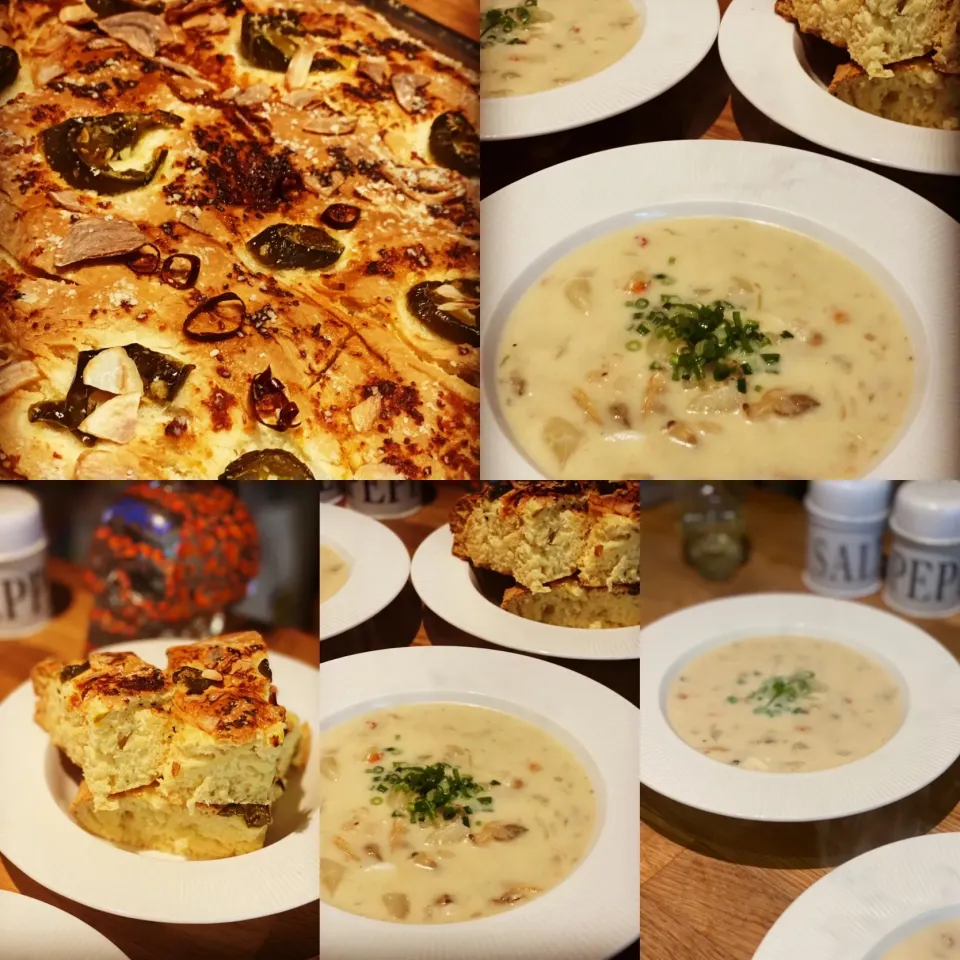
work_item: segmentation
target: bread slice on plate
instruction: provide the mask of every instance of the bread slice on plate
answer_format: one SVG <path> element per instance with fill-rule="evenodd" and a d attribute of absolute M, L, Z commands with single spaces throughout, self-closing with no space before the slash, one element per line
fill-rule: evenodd
<path fill-rule="evenodd" d="M 829 91 L 843 101 L 864 111 L 886 119 L 916 126 L 947 130 L 960 130 L 960 75 L 946 74 L 936 70 L 928 57 L 893 65 L 890 77 L 872 77 L 856 64 L 845 64 L 838 67 Z"/>
<path fill-rule="evenodd" d="M 826 0 L 776 0 L 776 10 L 782 16 L 796 22 L 802 32 L 815 35 L 850 52 L 851 58 L 872 76 L 890 76 L 889 65 L 932 54 L 935 67 L 943 72 L 960 73 L 960 46 L 958 42 L 958 17 L 960 13 L 960 0 Z"/>
<path fill-rule="evenodd" d="M 184 856 L 190 859 L 217 859 L 251 852 L 263 847 L 270 820 L 270 807 L 256 805 L 214 806 L 198 804 L 191 809 L 184 804 L 170 801 L 162 795 L 156 785 L 131 790 L 116 797 L 116 810 L 97 809 L 87 784 L 83 781 L 70 808 L 71 815 L 87 832 L 106 840 L 134 850 L 152 850 Z"/>
<path fill-rule="evenodd" d="M 37 698 L 35 721 L 49 733 L 53 744 L 63 750 L 71 761 L 83 769 L 94 804 L 101 808 L 113 806 L 110 795 L 152 783 L 159 778 L 170 739 L 170 728 L 166 710 L 171 698 L 172 686 L 162 672 L 132 653 L 90 653 L 88 660 L 65 663 L 49 658 L 34 666 L 31 676 Z"/>
<path fill-rule="evenodd" d="M 576 578 L 570 577 L 547 585 L 548 591 L 535 593 L 523 587 L 511 587 L 505 592 L 501 606 L 505 610 L 526 619 L 558 626 L 578 628 L 612 628 L 640 626 L 640 608 L 639 585 L 620 585 L 609 588 L 601 587 L 584 587 Z"/>
<path fill-rule="evenodd" d="M 610 586 L 639 582 L 639 490 L 636 483 L 606 483 L 595 481 L 557 482 L 519 482 L 485 483 L 480 493 L 464 497 L 455 505 L 451 520 L 455 555 L 476 565 L 511 577 L 532 592 L 542 592 L 550 582 L 575 575 L 584 586 Z"/>

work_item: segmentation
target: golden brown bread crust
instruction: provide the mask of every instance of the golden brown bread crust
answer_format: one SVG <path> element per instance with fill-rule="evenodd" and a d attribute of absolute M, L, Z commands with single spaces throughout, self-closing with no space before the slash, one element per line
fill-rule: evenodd
<path fill-rule="evenodd" d="M 892 65 L 890 77 L 872 77 L 856 64 L 842 64 L 836 70 L 829 91 L 844 102 L 885 119 L 935 129 L 960 130 L 960 76 L 937 71 L 929 58 L 919 58 Z"/>
<path fill-rule="evenodd" d="M 584 586 L 612 586 L 616 584 L 639 582 L 639 486 L 637 481 L 611 482 L 596 481 L 486 482 L 478 494 L 467 496 L 455 505 L 451 518 L 454 555 L 473 564 L 511 577 L 534 592 L 542 592 L 551 581 L 575 575 Z"/>
<path fill-rule="evenodd" d="M 937 71 L 960 74 L 960 0 L 917 0 L 910 4 L 899 3 L 894 11 L 892 5 L 872 0 L 836 0 L 828 6 L 821 0 L 776 0 L 774 7 L 779 15 L 796 23 L 801 31 L 848 50 L 854 61 L 864 67 L 871 76 L 885 76 L 893 64 L 932 54 L 932 62 Z"/>
<path fill-rule="evenodd" d="M 553 625 L 580 628 L 612 628 L 640 626 L 640 583 L 608 587 L 585 587 L 574 577 L 550 582 L 548 591 L 535 593 L 521 586 L 510 587 L 504 593 L 501 605 L 502 609 L 528 619 Z"/>
<path fill-rule="evenodd" d="M 171 716 L 175 725 L 182 721 L 186 722 L 202 730 L 217 742 L 237 745 L 248 743 L 257 738 L 258 734 L 285 720 L 286 712 L 284 708 L 254 697 L 237 693 L 231 689 L 215 692 L 212 688 L 209 693 L 196 695 L 179 690 L 174 694 L 171 705 Z"/>
<path fill-rule="evenodd" d="M 156 850 L 185 856 L 189 859 L 214 859 L 244 854 L 262 848 L 269 825 L 269 816 L 246 822 L 244 809 L 234 811 L 227 808 L 198 804 L 191 809 L 162 797 L 154 785 L 133 789 L 115 796 L 116 809 L 99 809 L 87 783 L 83 779 L 70 806 L 70 813 L 79 825 L 95 836 L 132 849 Z"/>
<path fill-rule="evenodd" d="M 35 693 L 40 697 L 51 683 L 73 682 L 67 709 L 77 709 L 88 697 L 96 697 L 108 701 L 114 699 L 120 701 L 139 698 L 143 693 L 155 693 L 161 696 L 169 687 L 169 682 L 161 670 L 147 663 L 133 653 L 91 653 L 88 659 L 63 663 L 53 658 L 48 658 L 35 665 L 30 674 Z"/>
<path fill-rule="evenodd" d="M 478 476 L 478 350 L 438 336 L 409 312 L 406 292 L 420 282 L 475 278 L 478 273 L 478 181 L 437 164 L 426 145 L 432 124 L 442 114 L 457 112 L 477 124 L 475 76 L 414 43 L 364 8 L 333 0 L 246 1 L 250 14 L 281 7 L 300 11 L 302 25 L 343 68 L 309 75 L 324 101 L 300 106 L 283 73 L 249 68 L 238 48 L 244 4 L 227 0 L 195 8 L 168 0 L 165 18 L 172 39 L 161 41 L 156 56 L 144 56 L 90 24 L 68 27 L 57 16 L 71 0 L 11 0 L 5 42 L 16 47 L 24 67 L 0 118 L 0 462 L 6 471 L 30 478 L 210 478 L 248 452 L 275 447 L 297 456 L 317 478 L 462 478 Z M 128 443 L 100 438 L 92 448 L 65 428 L 28 420 L 33 404 L 64 399 L 76 372 L 79 351 L 138 344 L 193 367 L 173 401 L 143 399 Z M 70 118 L 159 111 L 182 118 L 159 136 L 169 154 L 151 184 L 112 197 L 72 188 L 46 161 L 40 140 L 46 130 Z M 194 289 L 177 289 L 153 275 L 139 276 L 118 256 L 60 266 L 69 229 L 85 218 L 133 225 L 163 259 L 177 253 L 200 257 L 201 270 Z M 347 249 L 330 269 L 273 271 L 256 262 L 245 244 L 275 223 L 319 224 L 322 213 L 334 202 L 358 207 L 361 216 L 352 231 L 329 230 Z M 209 298 L 229 290 L 242 299 L 247 315 L 241 335 L 215 342 L 194 341 L 183 333 L 184 318 Z M 268 369 L 298 409 L 299 426 L 276 432 L 258 420 L 251 399 L 251 384 Z M 412 113 L 403 107 L 392 81 L 405 75 L 430 77 Z M 305 126 L 332 114 L 356 121 L 350 133 L 311 133 Z M 362 73 L 369 59 L 385 66 L 381 83 Z M 3 388 L 3 373 L 18 365 L 14 388 Z"/>
<path fill-rule="evenodd" d="M 596 516 L 615 513 L 640 523 L 639 481 L 612 482 L 600 481 L 496 481 L 483 483 L 480 491 L 461 498 L 453 507 L 450 518 L 450 524 L 454 539 L 453 554 L 461 559 L 470 559 L 463 538 L 467 523 L 476 510 L 486 502 L 498 500 L 502 503 L 501 516 L 517 513 L 527 504 L 552 502 L 561 503 L 568 509 Z"/>

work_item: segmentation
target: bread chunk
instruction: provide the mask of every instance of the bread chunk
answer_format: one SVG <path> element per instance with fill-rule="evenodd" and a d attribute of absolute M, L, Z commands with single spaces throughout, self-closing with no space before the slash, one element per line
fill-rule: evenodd
<path fill-rule="evenodd" d="M 524 482 L 486 483 L 480 493 L 462 498 L 455 507 L 451 520 L 455 555 L 478 566 L 508 575 L 532 592 L 544 592 L 549 582 L 575 576 L 583 585 L 595 587 L 639 583 L 639 489 L 637 483 L 606 483 L 594 481 L 528 483 Z"/>
<path fill-rule="evenodd" d="M 34 666 L 31 676 L 37 699 L 35 721 L 50 734 L 52 742 L 83 770 L 94 804 L 99 808 L 114 806 L 111 795 L 152 783 L 160 776 L 171 733 L 166 712 L 173 689 L 162 671 L 130 653 L 91 653 L 88 660 L 63 664 L 50 658 Z"/>
<path fill-rule="evenodd" d="M 945 74 L 935 70 L 927 57 L 893 65 L 890 77 L 872 77 L 856 64 L 845 64 L 838 67 L 829 91 L 843 101 L 861 110 L 889 120 L 927 128 L 950 130 L 960 130 L 960 76 Z"/>
<path fill-rule="evenodd" d="M 272 674 L 269 663 L 267 648 L 259 633 L 249 631 L 241 633 L 226 635 L 192 644 L 168 648 L 168 672 L 175 683 L 196 689 L 205 689 L 212 684 L 218 684 L 265 699 L 275 698 L 276 690 L 272 685 Z"/>
<path fill-rule="evenodd" d="M 220 807 L 198 804 L 191 808 L 164 797 L 156 785 L 138 788 L 117 796 L 114 809 L 97 808 L 87 784 L 83 781 L 70 808 L 71 814 L 84 829 L 95 836 L 134 850 L 156 850 L 199 860 L 225 858 L 262 849 L 270 823 L 270 806 L 262 805 Z M 274 795 L 279 796 L 281 787 L 275 786 Z"/>
<path fill-rule="evenodd" d="M 191 693 L 178 685 L 171 702 L 172 734 L 160 784 L 161 794 L 189 804 L 268 804 L 278 775 L 286 729 L 286 710 L 263 699 L 215 686 L 202 693 Z"/>
<path fill-rule="evenodd" d="M 640 626 L 640 608 L 639 585 L 620 585 L 609 588 L 585 587 L 575 578 L 571 577 L 548 584 L 546 592 L 532 592 L 522 587 L 511 587 L 504 594 L 502 608 L 526 619 L 558 626 L 578 628 L 612 628 Z"/>
<path fill-rule="evenodd" d="M 802 32 L 815 35 L 850 52 L 852 59 L 872 77 L 891 76 L 890 64 L 933 54 L 933 65 L 943 72 L 960 73 L 960 53 L 957 37 L 960 0 L 777 0 L 776 9 L 783 16 L 796 22 Z"/>

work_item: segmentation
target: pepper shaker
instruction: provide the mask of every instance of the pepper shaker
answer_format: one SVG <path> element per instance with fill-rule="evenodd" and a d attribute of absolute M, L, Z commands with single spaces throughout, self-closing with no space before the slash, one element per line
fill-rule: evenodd
<path fill-rule="evenodd" d="M 36 497 L 20 487 L 7 484 L 0 487 L 0 640 L 20 638 L 37 632 L 50 620 L 50 591 L 46 573 L 47 540 L 42 519 L 40 504 Z"/>
<path fill-rule="evenodd" d="M 900 613 L 920 619 L 937 619 L 949 617 L 960 611 L 960 480 L 943 481 L 915 481 L 904 483 L 897 492 L 890 521 L 894 540 L 888 564 L 883 600 L 890 608 Z"/>

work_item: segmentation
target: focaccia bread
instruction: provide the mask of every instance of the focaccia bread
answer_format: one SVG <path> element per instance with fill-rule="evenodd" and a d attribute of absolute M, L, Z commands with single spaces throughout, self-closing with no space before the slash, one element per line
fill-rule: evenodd
<path fill-rule="evenodd" d="M 480 493 L 466 496 L 456 503 L 451 518 L 455 555 L 474 564 L 509 576 L 533 592 L 543 592 L 549 582 L 573 576 L 583 585 L 596 587 L 639 583 L 640 536 L 639 527 L 640 506 L 638 482 L 607 483 L 598 481 L 485 483 Z"/>
<path fill-rule="evenodd" d="M 233 805 L 185 804 L 164 796 L 156 784 L 128 791 L 115 797 L 115 806 L 109 810 L 96 806 L 86 781 L 82 781 L 69 811 L 83 828 L 98 837 L 131 849 L 160 851 L 195 859 L 215 859 L 240 855 L 261 849 L 273 818 L 271 808 L 260 805 Z M 308 754 L 309 730 L 289 711 L 287 717 L 290 729 L 285 741 L 279 771 L 280 777 L 285 777 L 291 767 L 303 768 Z M 284 793 L 284 780 L 278 779 L 273 787 L 272 802 L 277 802 Z"/>
<path fill-rule="evenodd" d="M 172 647 L 167 650 L 168 671 L 173 681 L 201 692 L 215 685 L 221 685 L 276 703 L 276 689 L 272 684 L 272 677 L 267 648 L 260 635 L 252 630 L 241 633 L 224 635 L 192 644 Z"/>
<path fill-rule="evenodd" d="M 259 660 L 236 660 L 230 673 L 205 668 L 196 676 L 188 665 L 173 669 L 174 689 L 170 707 L 170 720 L 173 729 L 163 767 L 160 789 L 162 795 L 186 804 L 238 804 L 269 805 L 284 751 L 283 746 L 288 729 L 285 709 L 276 704 L 276 690 L 259 682 L 265 679 L 256 665 L 265 662 L 262 648 L 254 651 Z M 181 647 L 174 656 L 177 663 L 183 664 L 185 658 Z M 197 649 L 196 658 L 201 661 L 207 650 Z"/>
<path fill-rule="evenodd" d="M 53 659 L 45 659 L 33 667 L 31 678 L 37 699 L 35 721 L 50 734 L 52 742 L 82 769 L 95 805 L 100 808 L 116 806 L 111 795 L 154 782 L 159 778 L 167 753 L 171 732 L 167 711 L 173 688 L 162 671 L 130 653 L 91 653 L 88 660 L 64 664 Z"/>
<path fill-rule="evenodd" d="M 217 859 L 248 853 L 262 848 L 270 824 L 269 807 L 221 807 L 199 804 L 192 808 L 166 799 L 155 785 L 132 790 L 117 796 L 115 809 L 104 810 L 96 807 L 87 784 L 83 781 L 70 807 L 70 813 L 83 828 L 93 835 L 131 849 L 160 851 L 195 859 Z M 278 784 L 274 792 L 277 798 L 282 792 Z"/>
<path fill-rule="evenodd" d="M 960 73 L 960 48 L 957 43 L 960 26 L 960 0 L 831 0 L 776 0 L 776 10 L 782 16 L 796 22 L 802 32 L 818 36 L 835 45 L 849 50 L 851 57 L 872 76 L 889 76 L 889 65 L 933 53 L 933 65 L 943 72 Z"/>
<path fill-rule="evenodd" d="M 830 92 L 846 103 L 882 118 L 916 126 L 954 131 L 960 129 L 960 76 L 940 72 L 933 68 L 927 57 L 893 65 L 889 77 L 872 77 L 856 64 L 844 64 L 838 67 L 829 88 Z"/>
<path fill-rule="evenodd" d="M 414 41 L 359 4 L 339 0 L 161 0 L 149 5 L 116 0 L 12 0 L 0 9 L 0 457 L 4 469 L 28 478 L 464 478 L 478 475 L 478 104 L 475 75 Z"/>
<path fill-rule="evenodd" d="M 505 591 L 501 605 L 503 609 L 526 619 L 558 626 L 593 629 L 603 629 L 640 626 L 640 584 L 620 585 L 609 587 L 585 587 L 574 576 L 547 584 L 546 592 L 533 592 L 523 587 L 510 587 Z"/>

